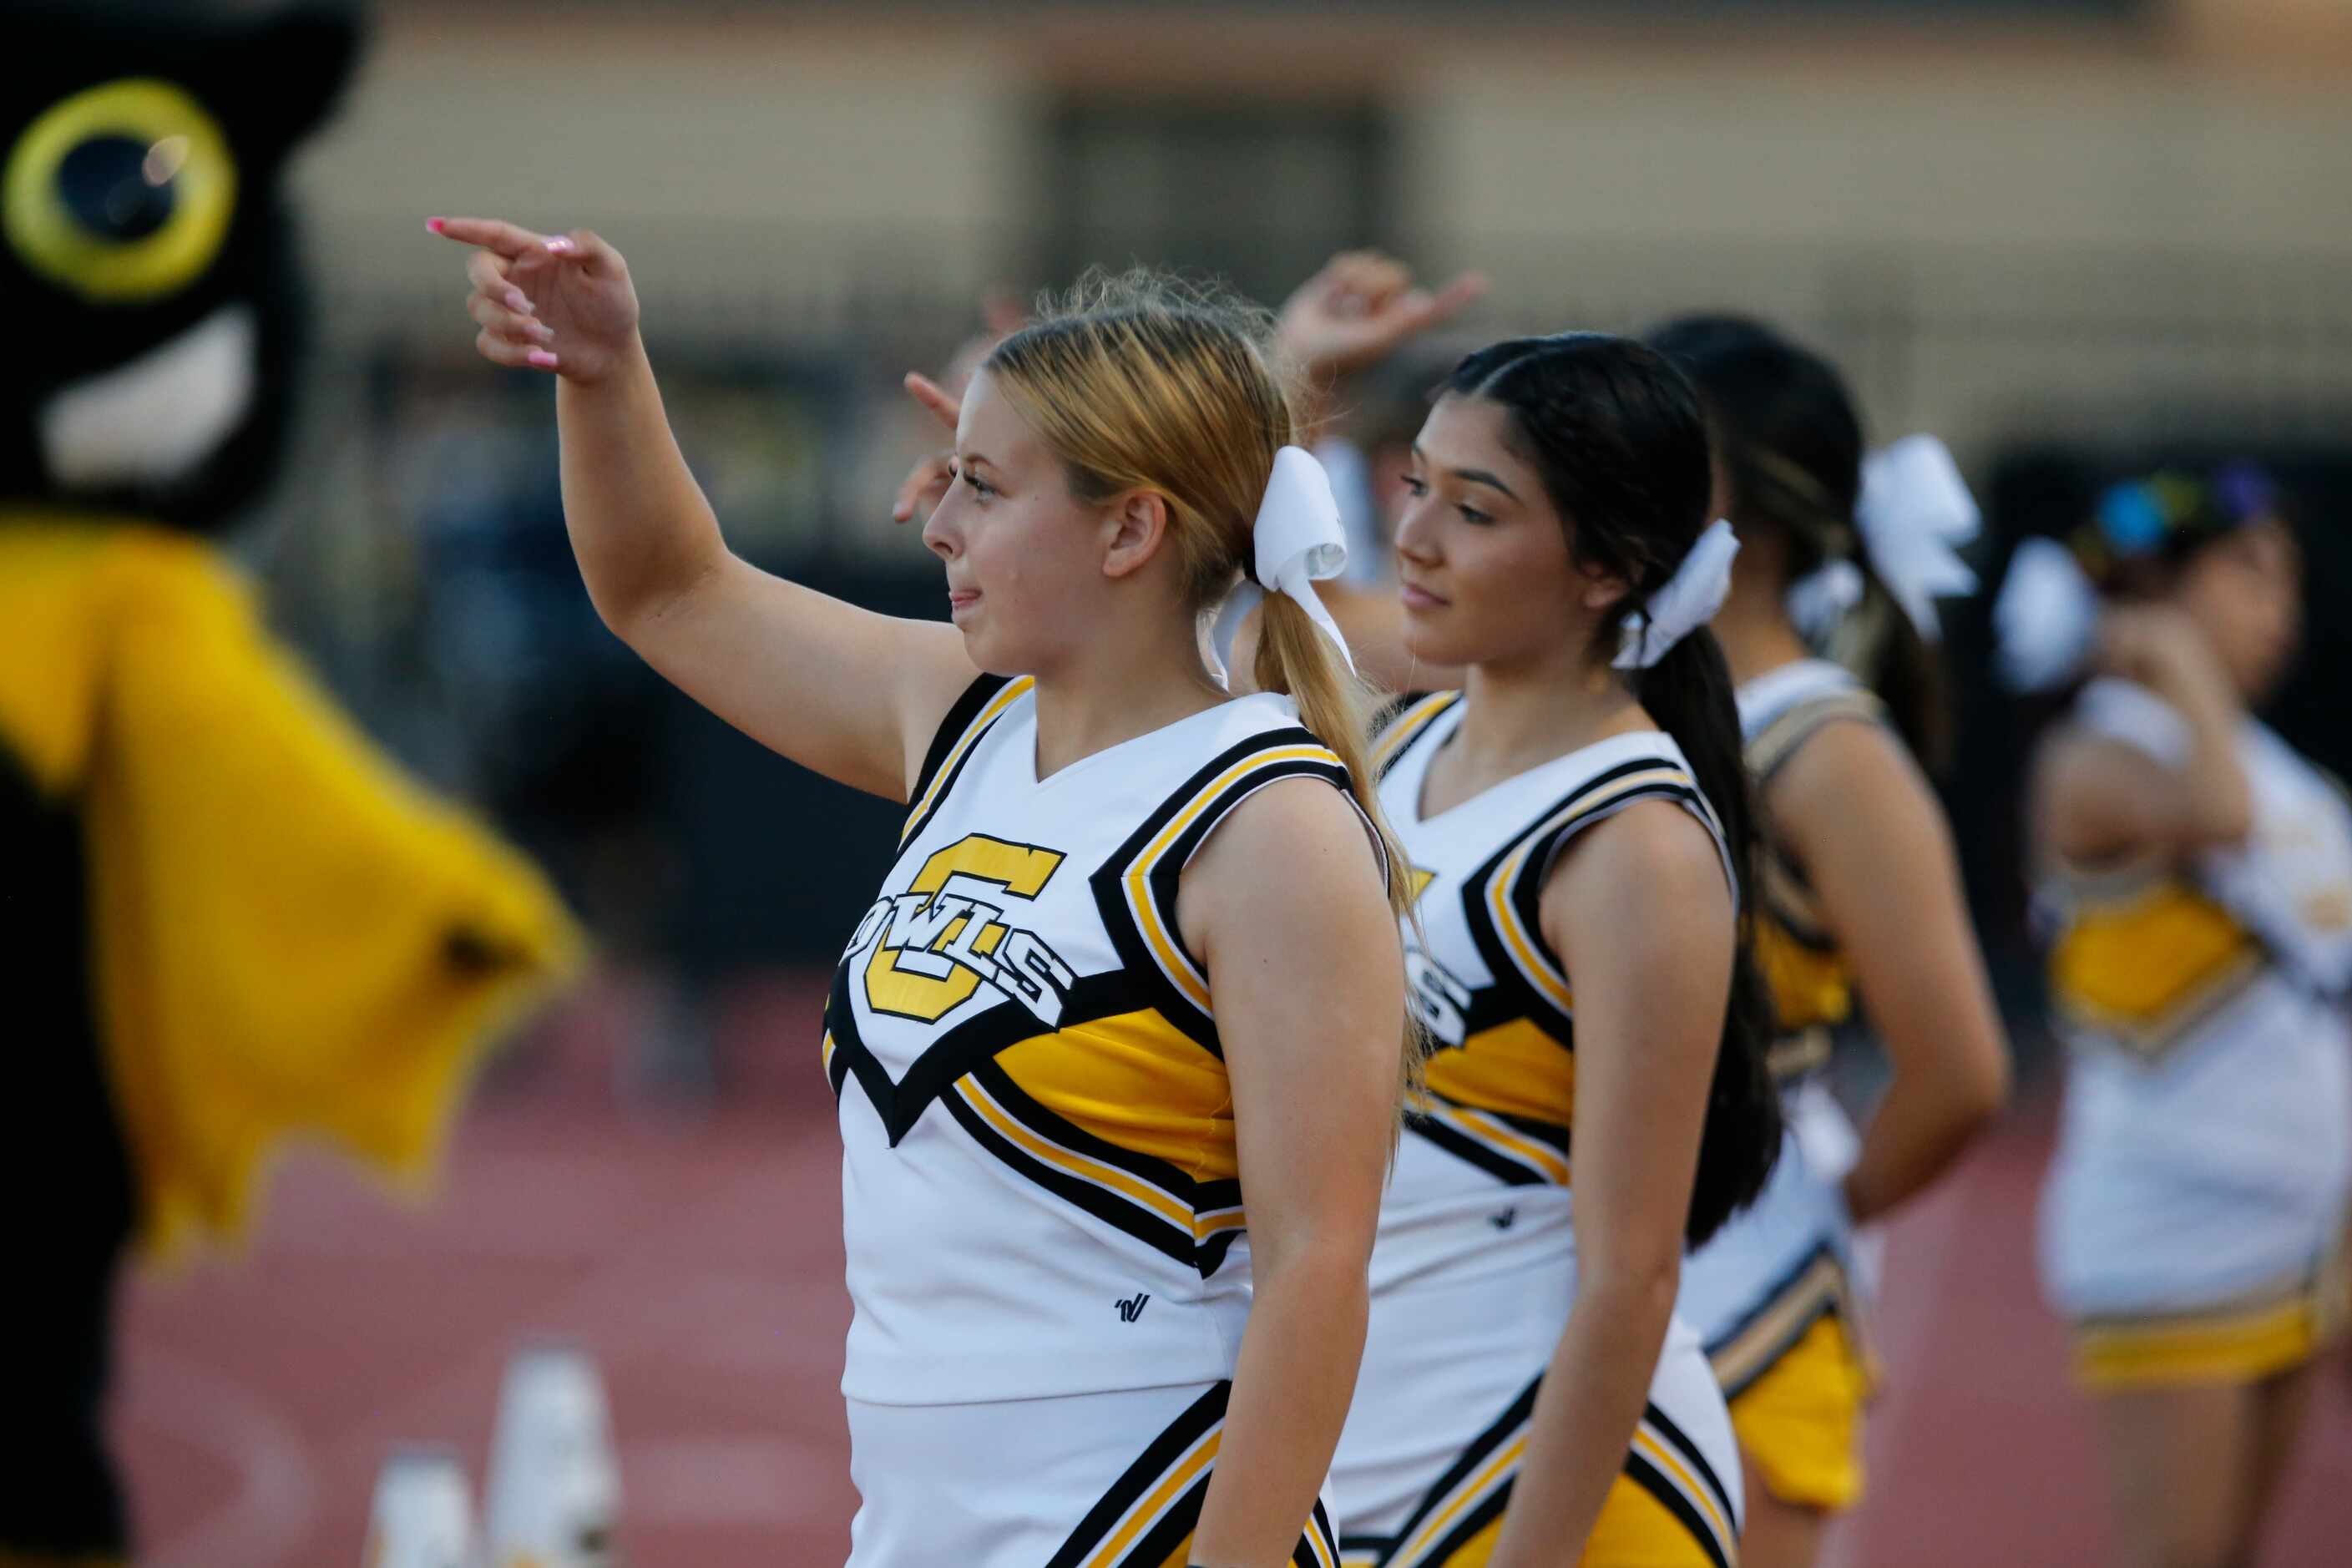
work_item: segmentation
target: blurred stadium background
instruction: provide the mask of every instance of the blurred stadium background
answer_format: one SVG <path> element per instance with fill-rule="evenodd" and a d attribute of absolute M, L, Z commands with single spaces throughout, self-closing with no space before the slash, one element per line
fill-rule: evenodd
<path fill-rule="evenodd" d="M 1273 304 L 1339 247 L 1377 244 L 1433 276 L 1483 268 L 1494 288 L 1452 338 L 1641 322 L 1700 305 L 1765 314 L 1832 354 L 1850 374 L 1877 439 L 1928 429 L 1950 442 L 1988 507 L 1979 568 L 1997 573 L 2010 537 L 2119 466 L 2231 453 L 2273 462 L 2295 495 L 2312 557 L 2312 648 L 2279 717 L 2299 745 L 2345 770 L 2352 466 L 2352 10 L 2336 0 L 1709 0 L 1697 4 L 764 4 L 386 0 L 357 92 L 295 178 L 320 299 L 300 458 L 245 543 L 280 623 L 374 731 L 422 773 L 474 799 L 551 865 L 604 946 L 587 990 L 492 1065 L 434 1205 L 405 1211 L 321 1160 L 290 1160 L 249 1254 L 133 1292 L 119 1421 L 152 1563 L 257 1567 L 357 1561 L 370 1478 L 393 1437 L 454 1439 L 480 1465 L 499 1363 L 520 1337 L 566 1333 L 598 1354 L 614 1390 L 630 1561 L 730 1565 L 838 1562 L 852 1506 L 835 1381 L 844 1325 L 831 1109 L 814 1064 L 820 976 L 881 870 L 895 814 L 768 756 L 667 689 L 595 623 L 562 537 L 548 387 L 475 361 L 453 257 L 421 231 L 425 214 L 469 211 L 604 232 L 631 257 L 676 423 L 739 551 L 863 603 L 933 614 L 936 571 L 887 512 L 897 480 L 930 439 L 897 378 L 937 364 L 977 326 L 983 293 L 1065 283 L 1087 263 L 1142 260 L 1217 272 Z M 1981 606 L 1948 615 L 1964 735 L 1949 794 L 2026 1071 L 2011 1122 L 1893 1233 L 1870 1501 L 1840 1543 L 1855 1564 L 2091 1562 L 2105 1533 L 2088 1429 L 2032 1279 L 2032 1210 L 2050 1113 L 2013 826 L 2017 716 L 1986 687 Z M 2291 1481 L 2269 1563 L 2342 1562 L 2342 1495 L 2352 1481 L 2352 1378 L 2336 1378 Z"/>

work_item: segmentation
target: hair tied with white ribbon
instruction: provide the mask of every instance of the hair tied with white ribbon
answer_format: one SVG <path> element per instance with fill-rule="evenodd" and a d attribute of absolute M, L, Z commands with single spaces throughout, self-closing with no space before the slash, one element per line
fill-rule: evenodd
<path fill-rule="evenodd" d="M 1871 566 L 1922 636 L 1932 642 L 1941 637 L 1936 598 L 1972 595 L 1979 588 L 1976 574 L 1956 552 L 1979 535 L 1981 514 L 1946 444 L 1932 435 L 1914 433 L 1872 453 L 1864 460 L 1855 519 Z"/>
<path fill-rule="evenodd" d="M 1355 666 L 1346 640 L 1314 587 L 1314 582 L 1338 577 L 1344 571 L 1348 556 L 1340 511 L 1326 469 L 1311 453 L 1295 445 L 1278 448 L 1253 529 L 1255 576 L 1265 591 L 1291 597 L 1330 640 L 1351 672 Z"/>
<path fill-rule="evenodd" d="M 1727 519 L 1718 519 L 1700 534 L 1671 577 L 1650 595 L 1643 609 L 1628 614 L 1622 624 L 1620 650 L 1612 661 L 1612 667 L 1624 670 L 1654 667 L 1676 643 L 1713 618 L 1728 595 L 1732 563 L 1740 544 Z"/>
<path fill-rule="evenodd" d="M 2083 670 L 2095 638 L 2100 605 L 2096 589 L 2071 550 L 2055 540 L 2037 535 L 2018 544 L 1993 608 L 1997 666 L 2003 683 L 2015 692 L 2040 692 L 2058 687 Z"/>
<path fill-rule="evenodd" d="M 1783 601 L 1790 619 L 1804 637 L 1817 644 L 1825 642 L 1842 623 L 1860 604 L 1867 589 L 1862 571 L 1850 559 L 1834 558 L 1790 584 Z"/>

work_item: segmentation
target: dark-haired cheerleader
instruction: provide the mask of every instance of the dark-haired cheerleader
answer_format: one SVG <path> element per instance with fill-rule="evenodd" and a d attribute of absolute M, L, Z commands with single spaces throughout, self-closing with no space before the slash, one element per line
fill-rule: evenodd
<path fill-rule="evenodd" d="M 2291 664 L 2300 633 L 2300 553 L 2266 478 L 2237 468 L 2209 474 L 2167 473 L 2110 488 L 2079 530 L 2022 546 L 2000 605 L 2003 651 L 2019 683 L 2035 687 L 2093 671 L 2036 755 L 2027 803 L 2053 945 L 2049 979 L 2070 1057 L 2058 1151 L 2042 1201 L 2042 1266 L 2046 1289 L 2074 1328 L 2077 1375 L 2096 1398 L 2126 1561 L 2147 1565 L 2251 1562 L 2263 1514 L 2303 1422 L 2314 1359 L 2343 1321 L 2346 1189 L 2352 1181 L 2352 1068 L 2342 1008 L 2352 976 L 2352 817 L 2333 782 L 2249 714 Z"/>
<path fill-rule="evenodd" d="M 1672 1320 L 1685 1237 L 1704 1238 L 1762 1185 L 1780 1137 L 1764 1058 L 1769 1026 L 1761 986 L 1738 952 L 1738 915 L 1750 837 L 1737 713 L 1722 654 L 1705 625 L 1723 597 L 1737 542 L 1711 515 L 1706 425 L 1691 386 L 1661 355 L 1626 338 L 1572 334 L 1496 344 L 1461 362 L 1421 430 L 1396 542 L 1407 650 L 1421 660 L 1466 669 L 1465 689 L 1408 704 L 1381 741 L 1381 800 L 1410 859 L 1418 906 L 1406 935 L 1413 1005 L 1433 1037 L 1425 1098 L 1410 1121 L 1381 1219 L 1365 1364 L 1335 1466 L 1348 1561 L 1388 1564 L 1729 1564 L 1739 1535 L 1738 1460 L 1724 1404 L 1696 1338 Z"/>

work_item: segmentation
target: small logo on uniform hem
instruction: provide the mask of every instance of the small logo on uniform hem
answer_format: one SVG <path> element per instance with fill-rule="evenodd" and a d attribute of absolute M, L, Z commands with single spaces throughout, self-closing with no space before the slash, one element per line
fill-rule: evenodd
<path fill-rule="evenodd" d="M 1516 1222 L 1518 1212 L 1516 1206 L 1512 1206 L 1488 1216 L 1488 1223 L 1498 1231 L 1508 1231 Z"/>
<path fill-rule="evenodd" d="M 1150 1299 L 1149 1293 L 1139 1292 L 1131 1298 L 1116 1301 L 1115 1308 L 1123 1322 L 1132 1323 L 1138 1321 Z"/>

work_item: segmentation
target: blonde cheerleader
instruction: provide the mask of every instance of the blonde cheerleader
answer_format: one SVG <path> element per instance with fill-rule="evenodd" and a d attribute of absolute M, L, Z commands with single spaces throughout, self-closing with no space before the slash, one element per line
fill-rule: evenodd
<path fill-rule="evenodd" d="M 1330 1565 L 1337 1545 L 1321 1488 L 1355 1376 L 1366 1315 L 1365 1269 L 1406 1061 L 1397 912 L 1404 900 L 1360 751 L 1346 656 L 1312 586 L 1342 565 L 1336 509 L 1244 316 L 1150 279 L 1106 289 L 999 342 L 962 394 L 951 489 L 922 535 L 943 566 L 953 626 L 879 617 L 755 570 L 730 553 L 676 447 L 636 331 L 637 301 L 621 257 L 592 234 L 544 237 L 497 223 L 450 219 L 436 227 L 467 245 L 482 353 L 556 374 L 567 521 L 590 593 L 609 625 L 682 689 L 772 748 L 835 779 L 909 803 L 896 864 L 843 952 L 821 1048 L 839 1103 L 852 1325 L 844 1379 L 861 1508 L 853 1527 L 853 1565 Z M 1269 593 L 1257 695 L 1233 700 L 1201 655 L 1196 625 L 1245 573 Z"/>

